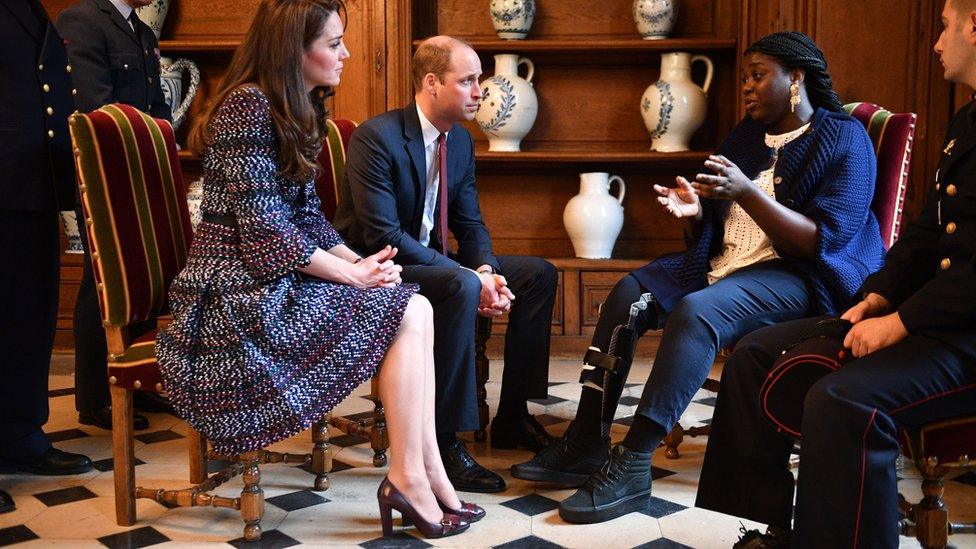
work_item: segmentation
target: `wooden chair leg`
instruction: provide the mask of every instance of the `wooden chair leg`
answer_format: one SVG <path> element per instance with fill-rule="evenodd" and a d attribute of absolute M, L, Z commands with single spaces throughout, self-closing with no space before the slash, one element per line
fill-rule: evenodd
<path fill-rule="evenodd" d="M 944 488 L 944 476 L 948 470 L 933 460 L 928 463 L 922 472 L 923 477 L 922 486 L 923 498 L 916 507 L 915 514 L 915 520 L 917 528 L 917 538 L 923 548 L 943 548 L 948 544 L 948 510 L 943 500 Z"/>
<path fill-rule="evenodd" d="M 477 403 L 480 429 L 474 432 L 475 441 L 484 442 L 487 438 L 487 430 L 490 412 L 487 402 L 487 394 L 486 385 L 489 379 L 490 371 L 490 363 L 487 357 L 487 343 L 491 335 L 492 323 L 490 318 L 484 317 L 478 317 L 476 327 L 475 347 L 476 389 Z"/>
<path fill-rule="evenodd" d="M 201 434 L 191 427 L 189 432 L 188 443 L 189 465 L 189 476 L 191 484 L 200 484 L 207 480 L 208 472 L 207 441 Z"/>
<path fill-rule="evenodd" d="M 384 467 L 387 463 L 386 451 L 389 447 L 389 438 L 385 421 L 385 412 L 382 403 L 377 394 L 374 400 L 373 421 L 373 426 L 371 432 L 371 446 L 374 452 L 373 460 L 372 460 L 374 467 Z"/>
<path fill-rule="evenodd" d="M 312 432 L 313 451 L 312 452 L 312 470 L 315 475 L 314 486 L 314 491 L 325 491 L 330 487 L 330 483 L 328 475 L 332 468 L 332 456 L 329 446 L 329 437 L 328 430 L 330 415 L 327 414 L 313 425 Z"/>
<path fill-rule="evenodd" d="M 684 429 L 680 424 L 676 424 L 673 428 L 663 440 L 663 444 L 666 446 L 665 455 L 668 459 L 676 459 L 680 457 L 680 454 L 678 448 L 683 441 L 684 437 Z"/>
<path fill-rule="evenodd" d="M 114 477 L 116 516 L 117 524 L 121 526 L 129 526 L 134 524 L 136 519 L 135 495 L 134 454 L 134 438 L 133 423 L 134 415 L 132 391 L 116 386 L 111 386 L 112 420 L 113 472 Z"/>
<path fill-rule="evenodd" d="M 261 475 L 259 467 L 261 451 L 242 454 L 240 458 L 244 463 L 243 479 L 244 483 L 240 499 L 240 507 L 242 518 L 245 523 L 244 536 L 247 541 L 257 541 L 261 539 L 262 533 L 260 522 L 264 513 L 264 497 L 263 490 L 260 486 Z"/>

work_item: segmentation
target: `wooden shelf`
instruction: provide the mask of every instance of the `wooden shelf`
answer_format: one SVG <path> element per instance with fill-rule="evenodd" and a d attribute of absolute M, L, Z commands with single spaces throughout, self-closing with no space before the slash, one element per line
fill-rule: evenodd
<path fill-rule="evenodd" d="M 159 43 L 160 51 L 164 53 L 173 52 L 233 52 L 241 43 L 240 39 L 223 39 L 219 40 L 203 39 L 185 39 L 181 40 L 161 40 Z"/>
<path fill-rule="evenodd" d="M 649 167 L 657 165 L 677 165 L 698 164 L 704 162 L 711 153 L 707 151 L 689 151 L 666 153 L 653 151 L 609 150 L 528 150 L 520 152 L 490 152 L 485 149 L 478 149 L 475 154 L 479 166 L 499 167 L 504 166 L 550 166 L 562 164 L 573 170 L 582 164 L 602 164 L 625 165 L 633 167 Z"/>
<path fill-rule="evenodd" d="M 651 40 L 608 38 L 596 38 L 582 36 L 578 38 L 508 40 L 480 38 L 468 39 L 475 50 L 485 52 L 551 53 L 636 52 L 699 51 L 712 51 L 726 49 L 733 50 L 737 44 L 736 39 L 713 38 L 699 39 L 680 38 L 676 39 Z M 415 49 L 423 41 L 417 40 L 413 44 Z"/>

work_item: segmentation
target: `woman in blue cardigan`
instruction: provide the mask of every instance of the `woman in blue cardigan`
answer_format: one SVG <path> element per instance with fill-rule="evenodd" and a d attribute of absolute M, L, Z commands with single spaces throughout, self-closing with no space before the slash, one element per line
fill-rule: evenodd
<path fill-rule="evenodd" d="M 686 251 L 659 257 L 618 282 L 606 300 L 584 365 L 583 386 L 577 417 L 562 437 L 527 462 L 511 467 L 516 478 L 583 486 L 560 505 L 560 517 L 574 523 L 600 522 L 649 507 L 651 487 L 650 464 L 652 452 L 671 429 L 705 379 L 718 351 L 759 327 L 814 314 L 834 314 L 852 305 L 852 296 L 867 276 L 882 265 L 884 251 L 877 222 L 871 211 L 876 165 L 872 144 L 861 123 L 844 114 L 821 51 L 805 34 L 785 31 L 762 38 L 746 50 L 742 66 L 742 90 L 748 115 L 704 164 L 710 173 L 697 175 L 692 182 L 678 176 L 675 188 L 655 186 L 658 201 L 668 213 L 685 221 Z M 654 364 L 626 439 L 610 451 L 608 430 L 628 372 L 636 338 L 612 340 L 614 328 L 629 321 L 632 304 L 648 293 L 653 297 L 648 308 L 636 316 L 633 326 L 638 336 L 648 330 L 664 327 Z"/>

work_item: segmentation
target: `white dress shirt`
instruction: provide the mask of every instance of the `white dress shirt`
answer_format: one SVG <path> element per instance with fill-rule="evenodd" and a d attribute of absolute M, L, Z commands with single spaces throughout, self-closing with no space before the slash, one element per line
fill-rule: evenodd
<path fill-rule="evenodd" d="M 438 149 L 438 138 L 441 132 L 430 122 L 421 109 L 417 104 L 417 110 L 422 132 L 424 146 L 426 166 L 426 186 L 422 222 L 419 237 L 421 245 L 428 246 L 435 226 L 434 214 L 439 198 L 438 194 L 440 181 Z M 446 239 L 446 234 L 440 236 Z"/>
<path fill-rule="evenodd" d="M 131 20 L 129 18 L 133 10 L 134 9 L 123 0 L 109 0 L 127 22 L 132 30 L 134 31 L 134 27 Z"/>

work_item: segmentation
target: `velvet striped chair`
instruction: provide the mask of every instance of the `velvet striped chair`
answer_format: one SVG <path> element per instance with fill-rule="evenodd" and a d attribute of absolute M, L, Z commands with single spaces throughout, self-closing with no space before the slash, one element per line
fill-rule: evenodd
<path fill-rule="evenodd" d="M 865 102 L 857 102 L 844 105 L 845 111 L 864 125 L 874 145 L 877 158 L 876 188 L 871 208 L 878 220 L 884 245 L 888 249 L 897 239 L 901 223 L 909 173 L 911 156 L 917 117 L 916 113 L 893 113 L 874 104 Z M 666 458 L 673 459 L 680 457 L 678 447 L 685 437 L 709 436 L 710 426 L 693 427 L 686 429 L 678 423 L 664 439 Z M 720 386 L 719 380 L 708 378 L 702 388 L 717 393 Z M 732 349 L 723 349 L 721 356 L 727 356 Z"/>
<path fill-rule="evenodd" d="M 125 105 L 108 105 L 88 114 L 75 114 L 70 117 L 70 128 L 94 272 L 109 353 L 108 365 L 113 418 L 113 461 L 117 523 L 130 526 L 136 521 L 135 498 L 150 498 L 168 506 L 208 506 L 240 509 L 245 525 L 245 538 L 251 541 L 261 539 L 260 521 L 264 510 L 259 464 L 280 462 L 309 464 L 315 476 L 314 490 L 327 490 L 332 463 L 326 416 L 312 427 L 312 454 L 287 454 L 263 450 L 235 456 L 218 456 L 207 452 L 207 442 L 191 428 L 188 438 L 191 488 L 176 490 L 136 488 L 134 472 L 133 391 L 164 391 L 155 353 L 156 330 L 142 334 L 130 333 L 130 325 L 160 317 L 167 312 L 167 293 L 170 283 L 185 265 L 192 236 L 185 191 L 172 126 Z M 240 496 L 233 498 L 211 495 L 211 491 L 240 473 L 245 483 Z M 208 476 L 208 461 L 212 459 L 225 460 L 231 464 L 218 472 Z"/>
<path fill-rule="evenodd" d="M 329 121 L 330 127 L 330 136 L 318 157 L 319 163 L 324 169 L 316 181 L 316 189 L 320 199 L 322 211 L 330 221 L 334 218 L 338 205 L 339 191 L 345 168 L 345 150 L 356 124 L 352 121 L 341 119 L 334 119 Z M 383 407 L 378 395 L 377 379 L 373 379 L 371 397 L 375 405 L 372 417 L 368 419 L 351 420 L 339 417 L 330 417 L 330 424 L 343 431 L 352 434 L 360 434 L 369 438 L 374 452 L 373 464 L 378 467 L 387 464 L 385 453 L 389 445 L 383 413 Z M 492 324 L 491 319 L 478 316 L 475 338 L 476 388 L 480 428 L 474 435 L 478 442 L 486 441 L 490 410 L 487 404 L 486 384 L 489 378 L 489 361 L 487 357 L 487 343 L 491 335 Z"/>

